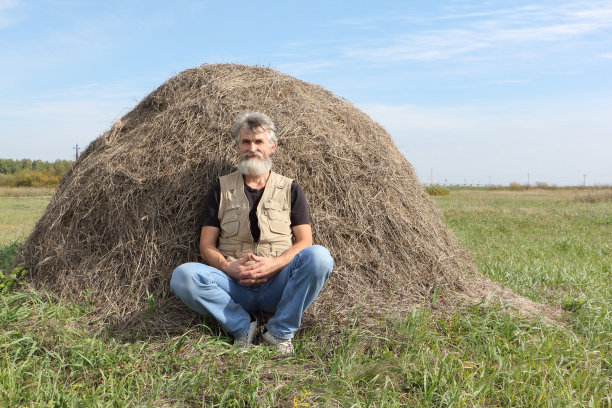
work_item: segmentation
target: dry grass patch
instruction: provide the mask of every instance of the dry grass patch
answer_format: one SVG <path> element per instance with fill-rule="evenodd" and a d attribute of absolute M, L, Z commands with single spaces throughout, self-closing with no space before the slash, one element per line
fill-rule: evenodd
<path fill-rule="evenodd" d="M 599 189 L 597 190 L 593 190 L 583 193 L 577 194 L 573 199 L 574 202 L 592 203 L 605 202 L 612 202 L 612 189 Z"/>
<path fill-rule="evenodd" d="M 38 197 L 51 198 L 55 192 L 55 188 L 51 187 L 12 187 L 0 186 L 0 197 Z"/>

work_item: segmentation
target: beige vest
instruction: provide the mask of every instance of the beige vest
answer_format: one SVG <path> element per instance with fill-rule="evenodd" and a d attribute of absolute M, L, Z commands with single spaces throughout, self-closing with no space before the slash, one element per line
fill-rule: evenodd
<path fill-rule="evenodd" d="M 275 257 L 280 255 L 293 245 L 293 236 L 290 226 L 291 196 L 291 184 L 293 180 L 273 172 L 271 172 L 256 211 L 259 227 L 261 232 L 259 241 L 257 245 L 253 240 L 250 229 L 249 214 L 249 203 L 244 190 L 244 182 L 242 174 L 237 171 L 220 178 L 221 193 L 218 216 L 221 227 L 218 248 L 228 260 L 239 259 L 250 252 L 258 256 Z"/>

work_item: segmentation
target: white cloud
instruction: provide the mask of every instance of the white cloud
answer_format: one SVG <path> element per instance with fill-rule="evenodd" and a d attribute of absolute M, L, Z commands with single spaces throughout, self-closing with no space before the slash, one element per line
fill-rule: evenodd
<path fill-rule="evenodd" d="M 73 153 L 72 148 L 77 143 L 82 149 L 109 128 L 113 122 L 129 111 L 136 102 L 133 95 L 138 94 L 130 88 L 118 85 L 104 87 L 96 84 L 91 84 L 80 87 L 66 88 L 57 92 L 37 96 L 35 103 L 31 100 L 19 101 L 0 101 L 0 121 L 2 125 L 2 141 L 1 154 L 7 158 L 21 158 L 28 157 L 49 160 L 60 158 L 69 159 Z"/>
<path fill-rule="evenodd" d="M 402 153 L 415 168 L 422 181 L 429 182 L 432 167 L 437 182 L 460 183 L 487 183 L 490 175 L 493 183 L 524 182 L 528 171 L 534 180 L 557 184 L 576 184 L 575 178 L 583 174 L 590 174 L 592 183 L 612 183 L 612 167 L 607 154 L 612 150 L 612 126 L 607 109 L 612 100 L 607 100 L 589 100 L 574 104 L 570 101 L 533 101 L 529 103 L 493 107 L 487 106 L 462 106 L 430 107 L 410 105 L 365 105 L 359 106 L 387 130 Z"/>
<path fill-rule="evenodd" d="M 594 140 L 609 146 L 612 142 L 608 136 L 612 133 L 612 121 L 610 121 L 607 107 L 612 105 L 612 98 L 607 100 L 598 99 L 588 100 L 583 99 L 579 102 L 540 100 L 522 101 L 516 104 L 508 104 L 492 106 L 439 106 L 433 107 L 410 105 L 363 104 L 359 107 L 385 127 L 393 135 L 420 134 L 437 135 L 451 138 L 458 135 L 462 137 L 478 138 L 480 134 L 495 134 L 501 137 L 508 135 L 513 138 L 520 134 L 531 133 L 538 136 L 531 141 L 549 141 L 561 138 L 574 138 L 578 134 L 583 138 Z"/>
<path fill-rule="evenodd" d="M 344 24 L 362 24 L 366 26 L 388 24 L 393 19 L 395 28 L 394 33 L 388 34 L 366 44 L 361 43 L 346 47 L 343 54 L 347 57 L 373 61 L 384 60 L 388 61 L 417 60 L 441 60 L 463 55 L 483 55 L 479 51 L 492 48 L 503 49 L 519 45 L 524 48 L 526 43 L 531 48 L 550 49 L 550 42 L 558 42 L 564 46 L 567 39 L 580 39 L 586 41 L 585 37 L 598 31 L 612 28 L 612 7 L 606 2 L 589 4 L 579 3 L 569 3 L 552 8 L 531 6 L 505 10 L 452 13 L 441 16 L 422 17 L 421 24 L 408 24 L 407 21 L 415 17 L 407 17 L 402 23 L 402 17 L 387 17 L 380 19 L 345 21 Z M 442 19 L 446 28 L 430 28 L 440 26 Z"/>
<path fill-rule="evenodd" d="M 12 11 L 19 6 L 20 0 L 0 0 L 0 29 L 8 27 L 14 23 L 14 19 L 11 14 Z"/>
<path fill-rule="evenodd" d="M 14 8 L 18 5 L 20 1 L 18 0 L 0 0 L 0 11 L 4 11 L 5 10 Z"/>
<path fill-rule="evenodd" d="M 274 69 L 287 74 L 297 77 L 316 72 L 321 72 L 337 66 L 337 62 L 327 61 L 311 61 L 307 62 L 303 62 L 285 63 L 274 66 Z"/>
<path fill-rule="evenodd" d="M 491 31 L 484 33 L 493 41 L 513 43 L 550 41 L 558 41 L 587 34 L 601 27 L 601 24 L 591 23 L 577 23 L 558 24 L 530 27 L 502 29 L 498 31 Z"/>
<path fill-rule="evenodd" d="M 384 126 L 391 134 L 408 132 L 417 134 L 424 132 L 451 132 L 468 129 L 472 127 L 475 120 L 476 113 L 474 109 L 469 107 L 451 107 L 431 108 L 421 107 L 414 105 L 406 105 L 398 106 L 377 104 L 375 105 L 361 105 L 360 108 L 366 112 L 375 120 Z"/>
<path fill-rule="evenodd" d="M 437 31 L 431 34 L 405 35 L 398 37 L 391 41 L 392 45 L 379 47 L 354 49 L 350 49 L 345 52 L 345 56 L 350 57 L 356 57 L 375 61 L 384 60 L 388 61 L 419 60 L 423 61 L 447 59 L 457 55 L 465 54 L 477 50 L 490 47 L 489 42 L 474 35 L 474 33 L 461 29 L 463 30 L 451 30 Z"/>
<path fill-rule="evenodd" d="M 611 24 L 609 23 L 612 22 L 612 7 L 610 7 L 609 3 L 601 3 L 603 7 L 596 7 L 592 9 L 588 10 L 583 9 L 570 12 L 568 14 L 576 18 L 581 19 L 598 22 L 603 25 Z"/>
<path fill-rule="evenodd" d="M 61 88 L 52 91 L 37 93 L 34 100 L 30 96 L 23 102 L 19 99 L 8 101 L 0 101 L 0 117 L 10 118 L 15 117 L 28 117 L 35 118 L 42 114 L 51 113 L 55 116 L 75 117 L 79 118 L 89 113 L 107 109 L 109 107 L 136 101 L 134 95 L 139 95 L 142 91 L 138 90 L 135 85 L 118 83 L 103 85 L 96 83 L 90 83 L 81 85 Z"/>
<path fill-rule="evenodd" d="M 487 85 L 508 84 L 523 84 L 532 82 L 530 80 L 520 79 L 501 79 L 503 80 L 486 81 L 485 84 Z"/>

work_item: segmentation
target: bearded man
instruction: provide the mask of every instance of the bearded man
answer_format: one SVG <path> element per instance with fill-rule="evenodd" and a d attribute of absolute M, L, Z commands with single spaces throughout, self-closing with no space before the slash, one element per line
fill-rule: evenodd
<path fill-rule="evenodd" d="M 186 263 L 174 270 L 170 284 L 172 291 L 189 307 L 200 314 L 213 317 L 234 339 L 234 344 L 240 347 L 249 347 L 253 342 L 258 323 L 254 312 L 273 313 L 266 325 L 262 338 L 264 342 L 275 347 L 282 354 L 293 353 L 292 338 L 300 326 L 302 315 L 319 293 L 333 269 L 333 260 L 326 248 L 312 245 L 312 233 L 307 202 L 302 188 L 293 180 L 271 171 L 272 165 L 270 157 L 278 145 L 274 124 L 267 115 L 256 112 L 246 112 L 239 115 L 234 123 L 232 132 L 240 159 L 237 171 L 222 177 L 209 190 L 201 223 L 200 252 L 205 263 Z"/>

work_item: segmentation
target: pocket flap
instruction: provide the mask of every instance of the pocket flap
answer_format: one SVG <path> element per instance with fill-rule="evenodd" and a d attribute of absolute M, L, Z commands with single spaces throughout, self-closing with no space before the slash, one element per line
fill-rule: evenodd
<path fill-rule="evenodd" d="M 225 224 L 225 223 L 233 221 L 237 221 L 239 218 L 239 214 L 238 207 L 234 207 L 234 208 L 227 209 L 224 214 L 222 221 L 221 219 L 221 224 Z"/>

